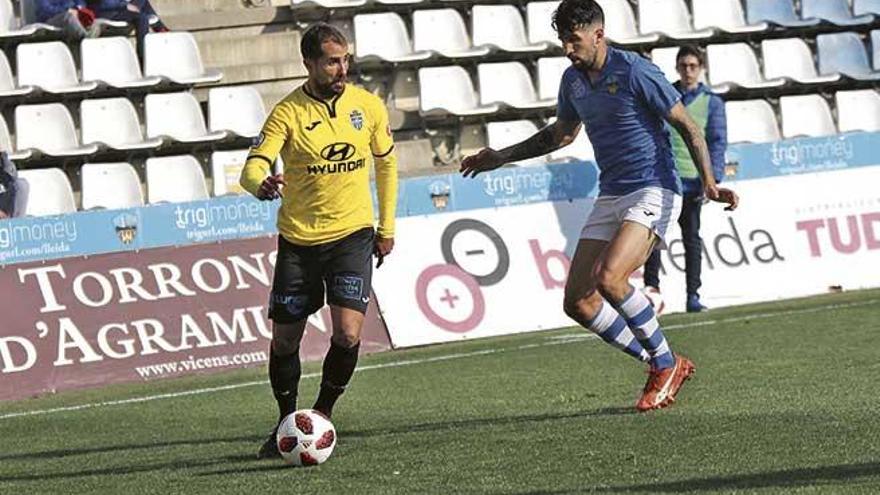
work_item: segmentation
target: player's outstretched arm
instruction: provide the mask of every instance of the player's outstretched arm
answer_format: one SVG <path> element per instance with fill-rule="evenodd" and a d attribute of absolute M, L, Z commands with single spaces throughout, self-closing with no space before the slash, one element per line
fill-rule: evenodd
<path fill-rule="evenodd" d="M 682 103 L 678 102 L 671 109 L 666 119 L 680 134 L 688 147 L 691 157 L 696 165 L 701 177 L 705 196 L 710 200 L 727 204 L 726 210 L 733 211 L 738 205 L 739 199 L 736 193 L 729 189 L 719 187 L 716 183 L 712 169 L 708 145 L 699 127 L 690 116 Z"/>
<path fill-rule="evenodd" d="M 466 157 L 462 162 L 460 171 L 464 177 L 474 177 L 480 173 L 496 169 L 505 164 L 545 155 L 571 143 L 580 131 L 581 123 L 577 121 L 558 120 L 546 126 L 537 133 L 524 141 L 501 150 L 495 150 L 491 148 L 486 148 L 474 155 Z"/>

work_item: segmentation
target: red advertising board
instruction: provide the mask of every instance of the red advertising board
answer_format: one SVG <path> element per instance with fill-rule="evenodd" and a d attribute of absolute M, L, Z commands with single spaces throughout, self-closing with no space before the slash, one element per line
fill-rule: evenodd
<path fill-rule="evenodd" d="M 0 400 L 21 398 L 68 389 L 220 371 L 245 366 L 266 366 L 272 324 L 265 318 L 276 253 L 275 237 L 261 238 L 56 260 L 0 267 Z M 330 325 L 327 307 L 311 318 L 300 349 L 303 360 L 321 359 L 329 346 Z M 391 348 L 385 326 L 371 301 L 362 338 L 361 352 L 375 352 Z"/>

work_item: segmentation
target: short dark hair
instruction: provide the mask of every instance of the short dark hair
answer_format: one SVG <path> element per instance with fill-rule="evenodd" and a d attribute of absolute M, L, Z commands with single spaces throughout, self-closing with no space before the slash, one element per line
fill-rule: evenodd
<path fill-rule="evenodd" d="M 560 34 L 567 32 L 571 32 L 578 28 L 592 25 L 596 23 L 604 25 L 604 13 L 601 6 L 594 0 L 563 0 L 559 5 L 553 15 L 552 23 L 553 28 Z"/>
<path fill-rule="evenodd" d="M 308 27 L 302 36 L 300 49 L 303 59 L 310 60 L 316 60 L 324 54 L 321 47 L 324 42 L 331 40 L 341 45 L 347 45 L 348 42 L 344 34 L 337 28 L 325 22 L 319 22 Z"/>
<path fill-rule="evenodd" d="M 688 56 L 692 56 L 696 58 L 701 66 L 705 65 L 704 55 L 702 50 L 698 46 L 692 45 L 684 45 L 680 47 L 680 48 L 676 56 L 676 64 L 683 58 Z"/>

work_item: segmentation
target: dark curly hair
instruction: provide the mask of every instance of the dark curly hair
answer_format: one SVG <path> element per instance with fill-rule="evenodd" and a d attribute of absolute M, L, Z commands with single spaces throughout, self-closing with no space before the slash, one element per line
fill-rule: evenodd
<path fill-rule="evenodd" d="M 323 52 L 321 47 L 324 42 L 331 40 L 341 45 L 347 45 L 348 42 L 344 34 L 337 28 L 325 22 L 319 22 L 312 25 L 306 30 L 302 36 L 300 49 L 303 59 L 308 60 L 316 60 L 322 56 Z"/>
<path fill-rule="evenodd" d="M 592 25 L 596 23 L 600 24 L 604 24 L 604 12 L 596 0 L 563 0 L 559 5 L 553 15 L 552 25 L 559 35 L 566 32 L 572 32 L 578 28 Z"/>

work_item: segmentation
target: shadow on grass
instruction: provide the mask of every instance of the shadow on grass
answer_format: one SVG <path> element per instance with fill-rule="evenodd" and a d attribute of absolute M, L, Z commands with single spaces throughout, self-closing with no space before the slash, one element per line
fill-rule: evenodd
<path fill-rule="evenodd" d="M 792 488 L 821 485 L 826 483 L 845 482 L 858 482 L 859 478 L 874 477 L 880 482 L 880 462 L 863 463 L 791 469 L 757 473 L 701 478 L 671 482 L 613 487 L 593 488 L 595 492 L 623 493 L 628 492 L 663 493 L 680 493 L 759 489 L 760 488 Z"/>

